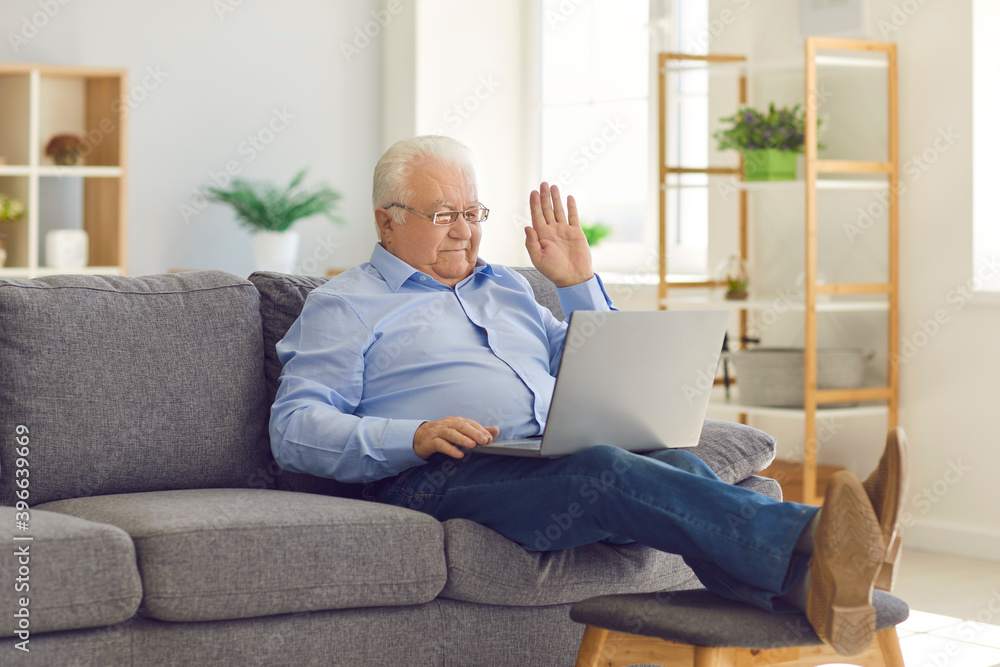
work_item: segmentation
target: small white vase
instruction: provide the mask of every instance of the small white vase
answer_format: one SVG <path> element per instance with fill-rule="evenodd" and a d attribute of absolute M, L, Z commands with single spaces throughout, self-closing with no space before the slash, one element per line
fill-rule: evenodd
<path fill-rule="evenodd" d="M 64 269 L 79 269 L 87 266 L 89 249 L 89 236 L 85 230 L 77 229 L 61 229 L 47 232 L 45 240 L 45 251 L 46 265 L 53 268 Z"/>
<path fill-rule="evenodd" d="M 253 234 L 253 241 L 256 269 L 260 271 L 270 271 L 284 273 L 292 273 L 298 251 L 299 241 L 299 232 L 295 231 L 278 232 L 264 231 L 258 231 Z"/>

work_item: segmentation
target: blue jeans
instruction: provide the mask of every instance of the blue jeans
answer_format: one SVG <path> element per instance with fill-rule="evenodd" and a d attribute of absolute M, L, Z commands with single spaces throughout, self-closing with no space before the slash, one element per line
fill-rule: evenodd
<path fill-rule="evenodd" d="M 427 458 L 427 463 L 365 487 L 366 498 L 427 513 L 442 521 L 462 517 L 484 525 L 531 550 L 546 551 L 567 549 L 600 541 L 619 543 L 635 542 L 682 556 L 704 585 L 718 594 L 772 611 L 792 610 L 780 598 L 807 572 L 808 556 L 794 552 L 796 541 L 819 508 L 777 500 L 724 482 L 700 459 L 688 450 L 676 449 L 637 454 L 612 446 L 597 446 L 560 459 L 541 459 L 500 456 L 469 452 L 460 460 L 439 453 Z"/>

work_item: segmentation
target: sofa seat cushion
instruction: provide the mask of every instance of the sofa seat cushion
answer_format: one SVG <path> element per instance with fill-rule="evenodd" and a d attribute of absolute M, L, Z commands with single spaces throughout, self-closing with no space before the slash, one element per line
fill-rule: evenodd
<path fill-rule="evenodd" d="M 86 496 L 174 489 L 268 486 L 262 474 L 271 458 L 266 433 L 268 412 L 263 373 L 263 352 L 258 293 L 251 283 L 223 271 L 205 271 L 140 277 L 68 275 L 25 280 L 0 279 L 0 432 L 10 434 L 20 425 L 30 430 L 31 504 Z M 0 475 L 0 504 L 13 505 L 16 491 L 12 475 Z M 5 472 L 14 468 L 12 438 L 0 438 L 0 465 Z"/>
<path fill-rule="evenodd" d="M 434 599 L 446 582 L 442 524 L 429 516 L 406 509 L 362 501 L 271 490 L 214 489 L 166 491 L 73 499 L 45 504 L 44 509 L 119 526 L 134 540 L 144 592 L 143 612 L 153 618 L 170 621 L 204 621 L 332 609 L 420 604 Z"/>
<path fill-rule="evenodd" d="M 695 576 L 679 556 L 636 544 L 618 545 L 602 542 L 566 550 L 545 552 L 529 551 L 488 528 L 466 519 L 451 519 L 443 523 L 448 569 L 448 581 L 440 595 L 445 598 L 486 604 L 535 606 L 571 603 L 601 594 L 661 591 L 690 582 Z"/>
<path fill-rule="evenodd" d="M 27 520 L 28 530 L 17 532 L 12 541 L 9 537 L 0 552 L 0 619 L 0 637 L 16 636 L 18 629 L 25 630 L 31 635 L 57 631 L 106 626 L 127 620 L 137 612 L 143 594 L 132 540 L 121 528 L 61 514 L 31 509 Z M 22 520 L 14 507 L 0 506 L 0 525 L 13 528 L 16 520 Z"/>

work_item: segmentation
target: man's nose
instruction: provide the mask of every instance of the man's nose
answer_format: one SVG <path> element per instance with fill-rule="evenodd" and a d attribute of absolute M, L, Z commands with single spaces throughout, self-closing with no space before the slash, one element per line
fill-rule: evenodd
<path fill-rule="evenodd" d="M 472 235 L 472 223 L 469 223 L 463 216 L 459 216 L 458 220 L 450 226 L 449 235 L 454 238 L 461 239 L 469 239 Z"/>

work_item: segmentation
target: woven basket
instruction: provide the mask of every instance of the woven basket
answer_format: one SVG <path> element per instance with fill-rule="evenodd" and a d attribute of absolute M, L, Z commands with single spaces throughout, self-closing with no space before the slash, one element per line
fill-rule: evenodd
<path fill-rule="evenodd" d="M 731 354 L 736 370 L 740 402 L 744 404 L 771 407 L 802 407 L 804 396 L 804 350 L 791 348 L 762 348 L 736 352 Z M 864 352 L 856 349 L 838 348 L 818 349 L 818 389 L 851 389 L 861 387 L 864 380 L 866 360 Z"/>

